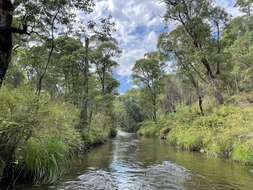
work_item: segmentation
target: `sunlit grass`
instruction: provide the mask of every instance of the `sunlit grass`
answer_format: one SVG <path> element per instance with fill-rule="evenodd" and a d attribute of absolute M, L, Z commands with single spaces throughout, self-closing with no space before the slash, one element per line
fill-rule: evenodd
<path fill-rule="evenodd" d="M 168 143 L 181 149 L 187 150 L 204 152 L 211 156 L 220 157 L 225 157 L 233 159 L 235 161 L 242 162 L 248 164 L 253 164 L 253 108 L 250 106 L 239 106 L 238 100 L 235 106 L 228 100 L 229 104 L 217 107 L 209 105 L 206 106 L 207 111 L 204 116 L 200 116 L 195 105 L 189 107 L 185 106 L 180 108 L 177 113 L 172 113 L 159 118 L 158 125 L 150 121 L 144 122 L 141 128 L 138 132 L 139 135 L 150 137 L 159 136 L 163 139 L 167 139 Z M 233 97 L 233 99 L 241 99 L 246 100 L 243 98 Z M 247 95 L 247 99 L 252 96 Z M 213 109 L 208 109 L 209 107 Z"/>

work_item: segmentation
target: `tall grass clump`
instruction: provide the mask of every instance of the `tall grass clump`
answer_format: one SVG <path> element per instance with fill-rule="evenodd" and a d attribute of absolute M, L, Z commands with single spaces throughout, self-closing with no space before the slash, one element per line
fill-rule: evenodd
<path fill-rule="evenodd" d="M 253 164 L 253 139 L 249 140 L 242 143 L 238 143 L 240 142 L 235 143 L 232 153 L 232 159 L 236 161 L 243 162 L 247 164 Z"/>
<path fill-rule="evenodd" d="M 34 182 L 47 183 L 51 183 L 56 181 L 65 171 L 68 161 L 71 156 L 71 150 L 69 146 L 65 142 L 58 138 L 53 136 L 47 136 L 49 137 L 39 138 L 40 139 L 33 138 L 29 139 L 26 147 L 25 160 L 25 164 L 27 171 L 28 175 L 32 175 Z"/>

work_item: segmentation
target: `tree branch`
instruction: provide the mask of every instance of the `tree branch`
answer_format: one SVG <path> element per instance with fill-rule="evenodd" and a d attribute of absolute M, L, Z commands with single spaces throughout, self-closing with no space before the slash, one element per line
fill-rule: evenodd
<path fill-rule="evenodd" d="M 13 27 L 10 28 L 10 32 L 13 33 L 15 33 L 23 35 L 30 35 L 30 33 L 28 33 L 27 28 L 28 28 L 27 25 L 23 25 L 23 28 L 22 29 Z"/>

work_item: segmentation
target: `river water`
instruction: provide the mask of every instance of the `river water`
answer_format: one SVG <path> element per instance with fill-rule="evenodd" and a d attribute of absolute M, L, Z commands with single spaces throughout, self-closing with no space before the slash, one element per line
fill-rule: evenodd
<path fill-rule="evenodd" d="M 133 134 L 119 132 L 118 137 L 104 145 L 93 150 L 81 157 L 75 160 L 71 166 L 70 171 L 62 181 L 57 186 L 44 186 L 18 185 L 17 190 L 253 190 L 253 168 L 248 167 L 225 160 L 214 158 L 209 158 L 205 155 L 180 151 L 179 152 L 162 141 L 155 139 L 139 139 Z"/>

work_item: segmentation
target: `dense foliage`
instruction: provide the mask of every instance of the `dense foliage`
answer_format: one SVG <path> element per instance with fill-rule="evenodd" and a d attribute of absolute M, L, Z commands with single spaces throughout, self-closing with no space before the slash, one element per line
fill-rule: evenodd
<path fill-rule="evenodd" d="M 223 9 L 208 0 L 179 0 L 175 1 L 169 0 L 163 0 L 166 7 L 165 22 L 169 25 L 173 24 L 173 29 L 168 32 L 161 33 L 158 40 L 156 53 L 148 53 L 145 58 L 137 61 L 133 69 L 133 77 L 139 88 L 129 93 L 128 99 L 134 98 L 137 102 L 140 109 L 144 114 L 144 120 L 139 121 L 139 129 L 137 133 L 142 136 L 151 137 L 159 137 L 180 148 L 205 153 L 214 156 L 228 157 L 236 161 L 253 164 L 253 136 L 252 119 L 253 63 L 252 44 L 253 20 L 251 14 L 253 1 L 238 0 L 236 4 L 246 15 L 233 18 Z M 127 110 L 123 107 L 123 113 Z M 169 70 L 172 72 L 163 72 Z"/>
<path fill-rule="evenodd" d="M 59 179 L 67 170 L 68 163 L 75 154 L 80 153 L 95 145 L 103 143 L 109 138 L 116 136 L 116 129 L 115 114 L 113 108 L 113 101 L 117 93 L 118 82 L 113 76 L 113 69 L 119 64 L 113 59 L 121 53 L 117 41 L 112 38 L 112 33 L 115 31 L 111 16 L 84 23 L 80 23 L 73 28 L 72 24 L 76 22 L 76 16 L 74 12 L 80 11 L 87 14 L 92 11 L 94 4 L 92 0 L 82 1 L 77 0 L 71 1 L 1 1 L 0 6 L 0 31 L 0 162 L 0 181 L 10 188 L 20 179 L 28 179 L 38 183 L 52 183 Z"/>

